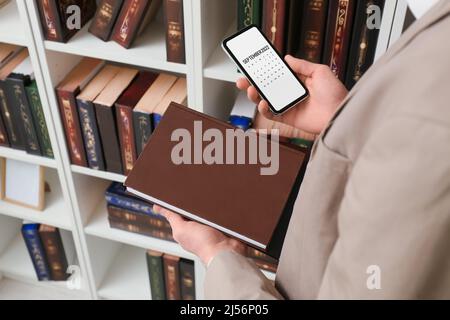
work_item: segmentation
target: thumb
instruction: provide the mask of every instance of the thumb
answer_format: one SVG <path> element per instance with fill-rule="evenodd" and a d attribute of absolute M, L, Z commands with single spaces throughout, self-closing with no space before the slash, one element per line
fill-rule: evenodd
<path fill-rule="evenodd" d="M 311 77 L 319 65 L 302 59 L 298 59 L 290 55 L 285 56 L 285 60 L 292 69 L 297 73 L 303 76 L 307 77 Z"/>

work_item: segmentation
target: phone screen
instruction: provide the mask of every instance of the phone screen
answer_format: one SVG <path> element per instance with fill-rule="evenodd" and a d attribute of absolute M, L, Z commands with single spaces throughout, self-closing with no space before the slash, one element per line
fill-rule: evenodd
<path fill-rule="evenodd" d="M 224 49 L 259 92 L 263 99 L 267 101 L 272 111 L 277 114 L 284 112 L 308 96 L 308 91 L 291 69 L 280 56 L 271 44 L 258 28 L 254 26 L 251 26 L 224 40 L 223 45 Z"/>

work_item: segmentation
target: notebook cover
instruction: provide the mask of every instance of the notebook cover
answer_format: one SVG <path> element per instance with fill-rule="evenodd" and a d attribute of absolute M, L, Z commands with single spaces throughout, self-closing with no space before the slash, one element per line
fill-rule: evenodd
<path fill-rule="evenodd" d="M 274 175 L 261 175 L 260 171 L 264 166 L 260 164 L 254 165 L 175 165 L 171 158 L 172 149 L 179 143 L 170 141 L 173 131 L 180 128 L 185 129 L 194 137 L 194 121 L 202 121 L 203 131 L 213 128 L 220 130 L 225 137 L 225 129 L 234 129 L 231 125 L 172 102 L 163 119 L 153 134 L 125 183 L 128 190 L 155 203 L 159 204 L 197 221 L 208 224 L 226 233 L 261 249 L 267 249 L 273 237 L 278 242 L 284 238 L 285 226 L 291 215 L 285 209 L 292 210 L 293 191 L 298 183 L 306 156 L 303 151 L 280 144 L 279 151 L 279 172 Z M 275 235 L 276 230 L 281 230 L 281 234 Z M 278 225 L 282 220 L 283 226 Z"/>

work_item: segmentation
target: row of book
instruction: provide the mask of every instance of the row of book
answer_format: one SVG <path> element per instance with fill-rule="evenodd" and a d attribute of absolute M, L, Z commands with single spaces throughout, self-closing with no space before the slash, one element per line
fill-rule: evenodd
<path fill-rule="evenodd" d="M 42 105 L 34 75 L 32 64 L 27 49 L 22 47 L 8 44 L 0 43 L 0 145 L 26 151 L 31 154 L 53 158 L 53 152 Z"/>
<path fill-rule="evenodd" d="M 111 228 L 117 229 L 142 235 L 168 241 L 174 241 L 170 225 L 166 219 L 153 211 L 153 204 L 132 195 L 127 192 L 125 187 L 121 183 L 113 182 L 107 189 L 105 194 L 108 216 L 108 220 Z M 255 261 L 260 268 L 268 271 L 275 272 L 277 267 L 277 261 L 269 256 L 258 250 L 248 247 L 247 256 Z"/>
<path fill-rule="evenodd" d="M 171 101 L 185 105 L 187 98 L 187 92 L 186 79 L 167 74 L 161 74 L 108 64 L 99 60 L 85 57 L 65 78 L 56 88 L 62 121 L 64 125 L 66 138 L 72 164 L 120 174 L 126 174 L 130 172 L 137 158 L 145 146 L 152 132 L 158 123 Z"/>
<path fill-rule="evenodd" d="M 372 21 L 380 22 L 381 18 L 373 15 L 381 15 L 386 0 L 238 0 L 238 28 L 240 29 L 252 24 L 258 25 L 281 54 L 288 54 L 317 63 L 329 65 L 338 78 L 340 78 L 350 90 L 374 62 L 380 26 Z"/>
<path fill-rule="evenodd" d="M 154 19 L 163 5 L 166 35 L 167 61 L 185 64 L 185 52 L 183 6 L 183 0 L 101 0 L 97 6 L 96 1 L 88 0 L 38 0 L 38 5 L 45 38 L 52 41 L 66 42 L 78 32 L 79 28 L 71 25 L 74 13 L 69 7 L 76 5 L 80 8 L 80 27 L 86 25 L 91 19 L 93 20 L 89 27 L 89 32 L 104 41 L 111 40 L 126 48 L 131 48 L 138 37 Z"/>
<path fill-rule="evenodd" d="M 40 281 L 65 281 L 68 277 L 67 270 L 69 265 L 68 262 L 73 262 L 75 254 L 73 242 L 66 234 L 60 233 L 59 229 L 51 226 L 24 221 L 21 231 L 38 279 Z"/>
<path fill-rule="evenodd" d="M 195 283 L 195 270 L 194 261 L 163 253 L 151 250 L 146 251 L 146 257 L 149 276 L 152 300 L 196 300 Z"/>

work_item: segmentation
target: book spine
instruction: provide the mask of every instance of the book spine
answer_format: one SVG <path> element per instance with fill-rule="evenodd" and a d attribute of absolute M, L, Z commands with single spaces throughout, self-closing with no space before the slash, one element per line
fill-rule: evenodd
<path fill-rule="evenodd" d="M 121 156 L 119 142 L 118 133 L 116 125 L 114 108 L 100 105 L 96 104 L 95 107 L 98 127 L 100 135 L 100 139 L 103 143 L 104 158 L 106 166 L 106 171 L 122 174 L 123 173 Z"/>
<path fill-rule="evenodd" d="M 153 127 L 155 130 L 156 128 L 162 119 L 163 116 L 159 114 L 154 113 L 153 115 L 152 113 L 152 117 Z"/>
<path fill-rule="evenodd" d="M 262 0 L 238 0 L 238 30 L 240 30 L 251 25 L 255 25 L 260 28 L 262 24 Z"/>
<path fill-rule="evenodd" d="M 296 57 L 307 60 L 314 63 L 320 63 L 322 58 L 324 45 L 326 27 L 326 23 L 328 11 L 328 0 L 306 0 L 304 4 L 302 20 L 300 43 L 298 51 L 291 53 Z"/>
<path fill-rule="evenodd" d="M 61 116 L 65 131 L 66 139 L 72 164 L 87 167 L 87 163 L 82 136 L 76 104 L 75 96 L 79 92 L 70 92 L 59 90 L 57 90 L 57 93 Z"/>
<path fill-rule="evenodd" d="M 137 212 L 157 218 L 161 218 L 161 216 L 153 212 L 153 205 L 142 202 L 139 202 L 135 200 L 125 196 L 107 192 L 105 196 L 108 204 L 130 211 Z"/>
<path fill-rule="evenodd" d="M 99 132 L 98 133 L 97 121 L 93 103 L 89 101 L 85 101 L 77 99 L 79 119 L 84 139 L 85 150 L 87 157 L 89 167 L 96 170 L 105 170 L 105 166 Z"/>
<path fill-rule="evenodd" d="M 96 1 L 88 0 L 58 0 L 59 8 L 59 15 L 61 18 L 62 38 L 61 42 L 66 42 L 77 33 L 80 29 L 84 27 L 89 20 L 93 17 L 96 11 Z M 73 20 L 74 11 L 68 10 L 70 6 L 72 6 L 75 5 L 80 9 L 80 28 L 69 26 L 69 25 Z"/>
<path fill-rule="evenodd" d="M 195 288 L 195 274 L 194 261 L 184 259 L 180 259 L 180 275 L 181 297 L 182 300 L 195 300 L 196 295 Z"/>
<path fill-rule="evenodd" d="M 25 90 L 25 86 L 29 81 L 29 77 L 17 78 L 11 77 L 7 79 L 7 81 L 10 88 L 10 93 L 11 101 L 14 101 L 15 105 L 13 109 L 13 118 L 16 122 L 18 126 L 25 143 L 25 149 L 28 153 L 36 155 L 42 155 L 39 143 L 33 121 Z"/>
<path fill-rule="evenodd" d="M 12 113 L 12 107 L 11 103 L 8 98 L 6 81 L 0 81 L 0 109 L 1 113 L 7 133 L 8 137 L 10 143 L 12 148 L 19 149 L 24 149 L 23 141 L 19 131 L 13 120 Z"/>
<path fill-rule="evenodd" d="M 69 275 L 66 272 L 68 268 L 68 264 L 64 249 L 59 231 L 56 227 L 54 231 L 39 231 L 45 253 L 47 258 L 51 276 L 51 280 L 56 281 L 66 281 Z"/>
<path fill-rule="evenodd" d="M 139 225 L 156 228 L 162 230 L 171 231 L 171 227 L 167 220 L 166 220 L 161 216 L 157 218 L 140 213 L 132 211 L 128 211 L 122 208 L 109 205 L 107 207 L 108 215 L 110 218 L 122 221 L 127 223 Z"/>
<path fill-rule="evenodd" d="M 373 63 L 374 61 L 379 32 L 378 28 L 368 29 L 367 22 L 371 14 L 369 8 L 374 5 L 384 9 L 385 0 L 364 0 L 357 3 L 356 15 L 353 30 L 352 43 L 350 47 L 349 60 L 345 83 L 347 88 L 350 90 L 360 79 Z"/>
<path fill-rule="evenodd" d="M 149 139 L 153 129 L 151 115 L 147 113 L 134 111 L 133 114 L 133 123 L 135 134 L 135 138 L 136 152 L 137 158 L 141 154 L 145 147 Z"/>
<path fill-rule="evenodd" d="M 125 174 L 129 174 L 131 171 L 137 158 L 136 151 L 135 141 L 134 137 L 133 118 L 133 112 L 132 108 L 125 106 L 116 105 L 117 121 L 117 126 L 119 134 L 119 138 L 121 150 L 123 164 L 123 170 Z"/>
<path fill-rule="evenodd" d="M 172 233 L 166 230 L 160 230 L 153 228 L 145 226 L 133 224 L 129 223 L 125 221 L 114 219 L 107 217 L 111 228 L 117 229 L 146 236 L 163 240 L 168 241 L 174 242 L 173 238 Z"/>
<path fill-rule="evenodd" d="M 149 275 L 151 291 L 152 300 L 166 300 L 166 291 L 164 279 L 164 272 L 163 261 L 162 256 L 154 256 L 148 253 L 147 254 L 147 264 Z"/>
<path fill-rule="evenodd" d="M 287 0 L 264 0 L 264 9 L 263 17 L 263 32 L 281 55 L 284 55 L 285 51 L 285 38 L 286 12 Z"/>
<path fill-rule="evenodd" d="M 180 286 L 179 265 L 179 258 L 173 256 L 165 255 L 163 256 L 164 264 L 165 279 L 166 287 L 166 296 L 168 300 L 180 300 L 181 298 Z"/>
<path fill-rule="evenodd" d="M 54 155 L 46 123 L 42 105 L 38 90 L 36 86 L 36 82 L 34 81 L 30 85 L 26 87 L 27 95 L 31 110 L 32 114 L 33 120 L 41 149 L 43 155 L 49 158 L 54 158 Z"/>
<path fill-rule="evenodd" d="M 108 41 L 111 35 L 113 28 L 118 16 L 124 0 L 102 0 L 96 12 L 95 16 L 91 25 L 88 31 L 104 41 Z"/>
<path fill-rule="evenodd" d="M 59 16 L 59 12 L 56 1 L 50 0 L 39 0 L 37 2 L 40 14 L 42 27 L 43 27 L 44 35 L 46 40 L 62 42 L 64 41 L 64 37 L 61 22 L 61 17 Z"/>
<path fill-rule="evenodd" d="M 183 5 L 183 0 L 164 0 L 165 12 L 166 41 L 167 57 L 167 61 L 177 63 L 185 64 L 185 41 L 184 28 Z"/>
<path fill-rule="evenodd" d="M 345 81 L 345 74 L 352 28 L 355 5 L 355 0 L 330 0 L 328 20 L 328 25 L 327 29 L 323 63 L 329 65 L 332 71 L 341 81 Z"/>
<path fill-rule="evenodd" d="M 298 52 L 300 44 L 301 30 L 301 26 L 303 19 L 303 13 L 302 15 L 305 0 L 298 0 L 296 1 L 289 1 L 288 17 L 287 18 L 288 20 L 286 34 L 287 32 L 286 41 L 286 53 L 295 56 Z"/>
<path fill-rule="evenodd" d="M 126 48 L 130 47 L 137 36 L 144 17 L 149 6 L 151 1 L 147 0 L 125 0 L 122 8 L 114 28 L 111 39 Z"/>
<path fill-rule="evenodd" d="M 2 115 L 0 114 L 0 146 L 8 147 L 10 146 L 8 138 L 7 133 Z M 1 101 L 0 103 L 1 105 Z"/>
<path fill-rule="evenodd" d="M 39 235 L 38 229 L 39 225 L 36 225 L 32 228 L 28 227 L 31 225 L 24 225 L 22 228 L 22 234 L 34 267 L 36 272 L 37 277 L 39 281 L 47 281 L 51 279 L 50 272 L 44 250 Z"/>

